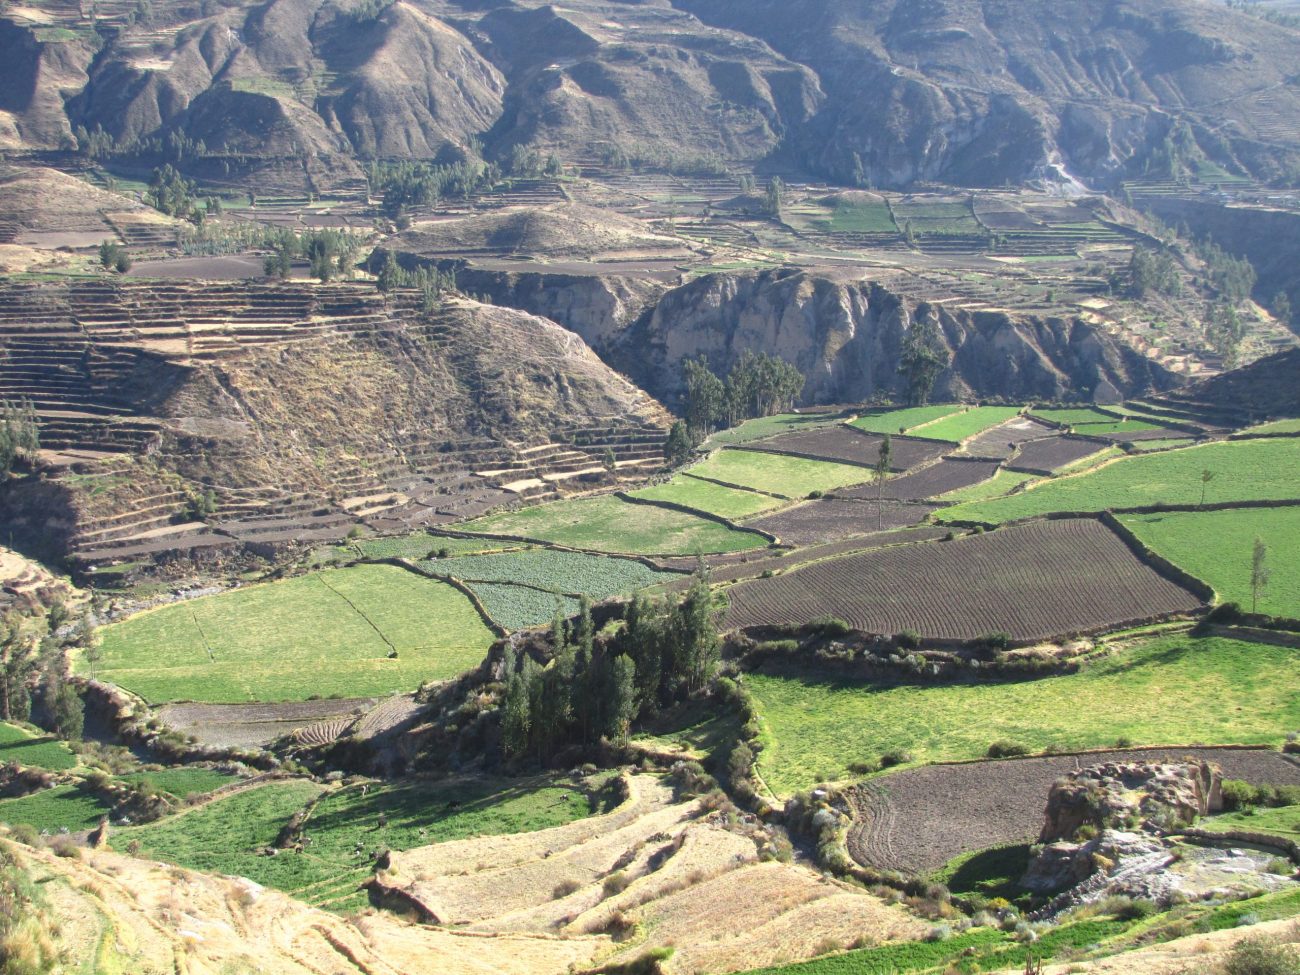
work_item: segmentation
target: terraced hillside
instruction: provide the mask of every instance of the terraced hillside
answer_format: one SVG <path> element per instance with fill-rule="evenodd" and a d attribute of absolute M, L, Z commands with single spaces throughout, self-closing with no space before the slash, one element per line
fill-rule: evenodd
<path fill-rule="evenodd" d="M 367 285 L 70 282 L 5 285 L 0 316 L 0 399 L 31 404 L 39 421 L 43 462 L 54 476 L 15 489 L 3 500 L 11 526 L 53 556 L 68 554 L 85 566 L 198 552 L 220 557 L 289 543 L 341 539 L 351 532 L 435 524 L 469 516 L 514 499 L 543 499 L 637 476 L 658 465 L 665 414 L 655 402 L 603 365 L 575 336 L 544 320 L 460 300 L 423 315 L 412 297 L 386 300 Z M 615 458 L 612 472 L 605 467 L 607 448 Z"/>

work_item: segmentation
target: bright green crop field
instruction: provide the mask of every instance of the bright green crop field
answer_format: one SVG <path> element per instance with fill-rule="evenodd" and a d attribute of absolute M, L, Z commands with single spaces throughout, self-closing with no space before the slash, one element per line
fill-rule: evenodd
<path fill-rule="evenodd" d="M 940 500 L 958 502 L 984 500 L 1003 496 L 1009 493 L 1019 485 L 1039 479 L 1037 475 L 1004 470 L 999 470 L 993 477 L 970 486 L 957 489 L 940 496 Z"/>
<path fill-rule="evenodd" d="M 633 554 L 688 555 L 744 551 L 765 547 L 768 543 L 763 537 L 754 533 L 737 530 L 707 519 L 668 509 L 630 503 L 612 496 L 555 502 L 479 519 L 459 526 L 463 531 L 528 537 L 571 547 L 595 551 Z"/>
<path fill-rule="evenodd" d="M 37 767 L 53 771 L 59 771 L 73 768 L 78 764 L 77 759 L 65 743 L 51 737 L 41 737 L 15 725 L 0 722 L 0 764 L 15 763 L 25 766 Z"/>
<path fill-rule="evenodd" d="M 483 605 L 489 616 L 500 626 L 511 631 L 547 625 L 553 621 L 557 612 L 567 618 L 577 614 L 580 608 L 580 601 L 570 596 L 541 591 L 518 585 L 476 582 L 468 584 Z"/>
<path fill-rule="evenodd" d="M 1269 547 L 1265 562 L 1270 578 L 1259 594 L 1258 612 L 1300 619 L 1300 563 L 1295 547 L 1300 537 L 1300 506 L 1282 508 L 1253 508 L 1198 512 L 1176 512 L 1122 516 L 1120 520 L 1156 552 L 1194 576 L 1209 584 L 1224 602 L 1236 602 L 1248 611 L 1252 610 L 1251 576 L 1254 541 L 1258 537 Z"/>
<path fill-rule="evenodd" d="M 1029 411 L 1031 415 L 1055 423 L 1066 425 L 1105 423 L 1115 422 L 1115 416 L 1090 408 L 1065 408 L 1061 409 L 1033 409 Z"/>
<path fill-rule="evenodd" d="M 827 679 L 750 675 L 746 679 L 758 702 L 765 748 L 761 763 L 762 774 L 773 791 L 784 796 L 824 780 L 848 777 L 848 766 L 898 748 L 910 752 L 917 763 L 982 758 L 993 741 L 1010 739 L 1038 752 L 1050 745 L 1066 750 L 1106 746 L 1124 737 L 1136 744 L 1276 743 L 1300 726 L 1300 650 L 1220 638 L 1192 638 L 1181 634 L 1154 638 L 1088 665 L 1077 674 L 1016 682 L 966 685 L 873 687 L 869 684 Z"/>
<path fill-rule="evenodd" d="M 1199 505 L 1202 496 L 1202 473 L 1207 470 L 1215 476 L 1205 487 L 1206 503 L 1240 500 L 1300 499 L 1300 439 L 1262 439 L 1211 443 L 1187 448 L 1124 458 L 1097 469 L 1075 475 L 1048 480 L 1009 498 L 960 505 L 937 514 L 941 520 L 969 520 L 994 524 L 1059 511 L 1083 512 L 1124 509 L 1157 504 Z"/>
<path fill-rule="evenodd" d="M 782 414 L 748 420 L 737 426 L 713 434 L 707 441 L 710 446 L 732 445 L 760 440 L 781 434 L 824 427 L 839 422 L 840 414 L 810 413 L 812 414 Z"/>
<path fill-rule="evenodd" d="M 897 434 L 901 431 L 908 432 L 919 426 L 950 416 L 964 409 L 960 404 L 950 404 L 909 408 L 861 417 L 852 421 L 851 425 L 866 432 Z M 918 436 L 927 436 L 924 430 L 916 432 Z"/>
<path fill-rule="evenodd" d="M 0 822 L 12 825 L 27 824 L 39 830 L 59 831 L 65 829 L 74 832 L 94 828 L 110 810 L 96 796 L 73 785 L 62 785 L 16 799 L 0 800 Z"/>
<path fill-rule="evenodd" d="M 468 837 L 533 831 L 565 824 L 600 810 L 602 797 L 560 779 L 545 778 L 529 780 L 471 780 L 430 782 L 417 779 L 370 786 L 365 796 L 357 786 L 324 795 L 304 827 L 312 842 L 304 853 L 285 852 L 273 858 L 256 855 L 260 849 L 272 844 L 290 817 L 323 791 L 319 785 L 304 781 L 273 783 L 227 797 L 155 823 L 115 831 L 112 845 L 121 850 L 133 839 L 141 844 L 141 855 L 198 870 L 241 876 L 336 910 L 359 909 L 366 901 L 356 887 L 372 870 L 371 853 L 382 848 L 398 850 Z M 354 853 L 359 842 L 363 855 Z"/>
<path fill-rule="evenodd" d="M 590 555 L 583 553 L 543 549 L 523 552 L 441 559 L 422 563 L 426 569 L 468 582 L 518 583 L 558 593 L 586 595 L 597 601 L 650 586 L 674 578 L 675 574 L 660 572 L 634 560 Z"/>
<path fill-rule="evenodd" d="M 1255 434 L 1267 434 L 1300 433 L 1300 418 L 1290 418 L 1270 422 L 1253 427 L 1244 432 Z"/>
<path fill-rule="evenodd" d="M 237 776 L 207 768 L 175 767 L 152 771 L 144 771 L 123 776 L 121 780 L 132 783 L 144 782 L 157 790 L 182 799 L 192 795 L 202 795 L 238 781 Z"/>
<path fill-rule="evenodd" d="M 686 475 L 677 475 L 669 482 L 633 492 L 633 496 L 647 500 L 666 501 L 713 514 L 735 521 L 779 507 L 783 502 L 779 499 L 767 495 L 745 490 L 730 488 Z"/>
<path fill-rule="evenodd" d="M 691 469 L 691 474 L 789 498 L 804 498 L 814 491 L 826 491 L 871 480 L 872 471 L 866 467 L 742 449 L 727 449 L 718 452 Z"/>
<path fill-rule="evenodd" d="M 152 702 L 191 700 L 218 703 L 303 700 L 313 695 L 376 695 L 417 688 L 423 682 L 453 676 L 477 664 L 494 637 L 468 599 L 452 586 L 391 565 L 365 565 L 322 572 L 166 606 L 105 627 L 99 676 L 135 692 Z"/>
<path fill-rule="evenodd" d="M 917 434 L 926 438 L 958 442 L 964 441 L 1013 418 L 1020 413 L 1020 407 L 993 407 L 976 407 L 940 420 L 933 424 L 927 426 Z"/>
<path fill-rule="evenodd" d="M 1294 842 L 1300 843 L 1300 805 L 1276 807 L 1260 807 L 1203 818 L 1197 823 L 1201 828 L 1213 831 L 1227 831 L 1236 830 L 1269 833 L 1282 836 Z"/>
<path fill-rule="evenodd" d="M 424 531 L 405 536 L 359 540 L 355 545 L 363 556 L 370 559 L 401 558 L 420 560 L 445 549 L 450 556 L 506 551 L 522 548 L 518 543 L 499 542 L 431 535 Z"/>

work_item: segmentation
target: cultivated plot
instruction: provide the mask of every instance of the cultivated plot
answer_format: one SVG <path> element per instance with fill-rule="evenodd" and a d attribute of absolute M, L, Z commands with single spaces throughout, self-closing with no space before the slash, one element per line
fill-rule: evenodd
<path fill-rule="evenodd" d="M 767 540 L 754 533 L 736 530 L 711 520 L 661 507 L 634 504 L 612 496 L 556 502 L 480 519 L 459 526 L 462 531 L 521 536 L 592 551 L 619 553 L 665 555 L 689 555 L 744 551 L 767 546 Z"/>
<path fill-rule="evenodd" d="M 911 432 L 917 428 L 962 411 L 965 408 L 958 404 L 947 404 L 908 408 L 863 416 L 852 421 L 850 425 L 866 432 L 895 435 Z M 925 436 L 925 430 L 916 430 L 918 436 Z"/>
<path fill-rule="evenodd" d="M 967 520 L 992 524 L 1059 511 L 1083 512 L 1125 509 L 1159 504 L 1196 506 L 1204 502 L 1288 499 L 1300 499 L 1300 440 L 1286 438 L 1220 442 L 1120 459 L 1084 473 L 1046 481 L 1010 497 L 951 508 L 939 515 L 944 520 Z M 1207 471 L 1212 479 L 1202 480 Z"/>
<path fill-rule="evenodd" d="M 915 525 L 924 520 L 933 508 L 926 505 L 886 500 L 879 504 L 866 501 L 820 499 L 792 506 L 775 513 L 746 522 L 746 526 L 757 528 L 775 535 L 782 543 L 801 547 L 844 539 L 873 532 L 891 530 Z"/>
<path fill-rule="evenodd" d="M 763 451 L 730 448 L 716 453 L 691 469 L 691 474 L 774 495 L 780 498 L 802 498 L 814 491 L 826 491 L 867 480 L 872 474 L 866 467 Z"/>
<path fill-rule="evenodd" d="M 646 500 L 667 502 L 714 514 L 732 520 L 739 520 L 780 506 L 783 501 L 770 495 L 747 490 L 727 487 L 683 474 L 674 477 L 668 482 L 631 493 L 633 497 Z"/>
<path fill-rule="evenodd" d="M 43 768 L 54 772 L 72 768 L 77 765 L 76 757 L 65 743 L 50 736 L 41 736 L 16 725 L 0 722 L 0 765 L 13 763 L 23 766 Z"/>
<path fill-rule="evenodd" d="M 1201 600 L 1141 562 L 1115 533 L 1097 520 L 1087 518 L 1040 522 L 944 542 L 892 548 L 819 563 L 775 578 L 742 583 L 731 590 L 726 626 L 736 628 L 806 623 L 828 615 L 866 633 L 893 634 L 911 630 L 933 639 L 969 640 L 993 633 L 1006 633 L 1014 640 L 1035 640 L 1130 623 L 1199 608 Z"/>
<path fill-rule="evenodd" d="M 998 472 L 999 465 L 997 461 L 945 459 L 927 467 L 887 480 L 879 491 L 876 485 L 870 483 L 835 492 L 837 497 L 872 499 L 922 500 L 938 497 L 952 491 L 985 482 Z"/>
<path fill-rule="evenodd" d="M 867 477 L 878 462 L 883 435 L 864 433 L 843 425 L 781 436 L 753 445 L 764 449 L 808 456 L 831 462 L 855 464 L 868 469 Z M 901 471 L 941 456 L 949 448 L 947 444 L 907 438 L 891 437 L 890 470 Z M 846 479 L 838 484 L 857 483 Z"/>
<path fill-rule="evenodd" d="M 1015 417 L 1020 413 L 1020 407 L 974 407 L 963 412 L 955 414 L 925 427 L 923 431 L 918 431 L 928 438 L 958 442 L 974 437 Z"/>
<path fill-rule="evenodd" d="M 453 587 L 394 566 L 369 565 L 322 572 L 167 606 L 106 627 L 98 675 L 155 702 L 190 700 L 209 702 L 300 701 L 312 696 L 375 694 L 414 689 L 426 681 L 451 677 L 477 664 L 494 637 L 467 598 Z"/>
<path fill-rule="evenodd" d="M 1121 738 L 1136 744 L 1276 744 L 1300 724 L 1300 673 L 1293 648 L 1221 638 L 1195 638 L 1178 634 L 1151 639 L 1088 664 L 1076 674 L 1015 682 L 880 687 L 847 680 L 755 674 L 745 677 L 758 702 L 766 747 L 761 761 L 763 777 L 774 791 L 783 796 L 821 781 L 853 777 L 850 766 L 896 750 L 908 752 L 917 763 L 983 758 L 994 741 L 1012 741 L 1036 752 L 1050 747 L 1064 751 L 1113 746 Z"/>
<path fill-rule="evenodd" d="M 1049 475 L 1058 470 L 1108 449 L 1106 445 L 1090 440 L 1067 436 L 1041 438 L 1023 444 L 1008 462 L 1009 469 L 1044 475 Z"/>

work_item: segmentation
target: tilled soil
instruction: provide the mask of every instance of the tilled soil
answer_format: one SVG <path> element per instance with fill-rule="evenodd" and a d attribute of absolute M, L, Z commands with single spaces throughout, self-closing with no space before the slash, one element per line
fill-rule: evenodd
<path fill-rule="evenodd" d="M 1222 767 L 1224 777 L 1271 785 L 1300 785 L 1300 764 L 1272 749 L 1172 748 L 1122 750 L 933 766 L 907 770 L 863 783 L 849 791 L 855 817 L 847 838 L 851 856 L 864 866 L 921 875 L 934 871 L 962 853 L 998 845 L 1036 842 L 1043 823 L 1048 791 L 1055 780 L 1075 770 L 1108 761 L 1177 761 L 1188 757 L 1210 761 Z"/>
<path fill-rule="evenodd" d="M 847 462 L 872 467 L 878 462 L 883 436 L 856 430 L 848 426 L 837 425 L 817 429 L 793 432 L 746 445 L 750 448 L 803 455 L 841 463 Z M 942 455 L 953 448 L 951 444 L 903 437 L 891 437 L 891 471 L 904 471 Z"/>
<path fill-rule="evenodd" d="M 265 746 L 289 732 L 346 715 L 359 715 L 376 705 L 376 698 L 356 698 L 270 704 L 207 704 L 189 703 L 169 704 L 159 710 L 158 715 L 168 726 L 182 733 L 193 735 L 203 744 L 219 747 Z"/>
<path fill-rule="evenodd" d="M 1007 465 L 1009 469 L 1047 475 L 1060 468 L 1104 449 L 1105 445 L 1094 441 L 1065 436 L 1044 438 L 1027 443 Z"/>
<path fill-rule="evenodd" d="M 944 459 L 935 464 L 887 481 L 883 486 L 884 499 L 907 500 L 920 500 L 937 497 L 948 492 L 973 485 L 993 477 L 1000 465 L 995 461 Z M 868 499 L 876 498 L 876 487 L 870 483 L 853 488 L 833 492 L 838 497 Z"/>
<path fill-rule="evenodd" d="M 931 506 L 886 500 L 879 504 L 867 501 L 820 499 L 786 508 L 776 513 L 756 518 L 745 523 L 745 527 L 756 528 L 774 535 L 784 543 L 801 546 L 832 542 L 871 532 L 893 530 L 918 524 L 935 509 Z"/>

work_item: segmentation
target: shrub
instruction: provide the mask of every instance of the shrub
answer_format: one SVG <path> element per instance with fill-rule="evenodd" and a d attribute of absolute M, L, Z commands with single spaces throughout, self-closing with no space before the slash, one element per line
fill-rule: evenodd
<path fill-rule="evenodd" d="M 56 836 L 48 843 L 49 847 L 56 856 L 63 858 L 80 859 L 82 850 L 70 836 Z"/>
<path fill-rule="evenodd" d="M 1113 916 L 1121 920 L 1139 920 L 1153 916 L 1159 909 L 1154 901 L 1143 899 L 1138 899 L 1122 896 L 1113 896 L 1105 899 L 1098 906 L 1099 913 Z"/>
<path fill-rule="evenodd" d="M 904 630 L 896 635 L 895 641 L 900 648 L 914 650 L 920 647 L 921 643 L 921 636 L 914 630 Z"/>
<path fill-rule="evenodd" d="M 911 762 L 914 759 L 911 753 L 902 749 L 895 749 L 883 753 L 880 759 L 880 764 L 882 768 L 888 768 L 893 767 Z"/>
<path fill-rule="evenodd" d="M 581 889 L 581 883 L 572 879 L 567 879 L 556 885 L 552 892 L 552 897 L 556 900 L 561 899 L 570 895 Z"/>
<path fill-rule="evenodd" d="M 603 881 L 602 888 L 605 896 L 612 896 L 621 892 L 626 889 L 630 882 L 630 880 L 624 871 L 619 870 L 606 876 Z"/>
<path fill-rule="evenodd" d="M 987 753 L 988 758 L 1003 758 L 1027 755 L 1030 751 L 1029 747 L 1021 743 L 1003 739 L 996 741 L 989 746 Z"/>
<path fill-rule="evenodd" d="M 1223 966 L 1224 975 L 1300 975 L 1300 959 L 1283 946 L 1272 940 L 1263 938 L 1250 938 L 1239 942 L 1231 951 Z"/>
<path fill-rule="evenodd" d="M 845 620 L 829 616 L 823 616 L 813 621 L 811 625 L 814 630 L 823 636 L 833 638 L 846 636 L 852 632 L 851 626 Z"/>
<path fill-rule="evenodd" d="M 987 652 L 997 652 L 1006 650 L 1010 646 L 1011 640 L 1010 635 L 1004 632 L 992 632 L 981 636 L 975 641 L 978 647 Z"/>
<path fill-rule="evenodd" d="M 812 490 L 807 496 L 808 500 L 815 500 L 820 499 L 824 496 L 824 492 L 820 490 Z"/>
<path fill-rule="evenodd" d="M 857 761 L 849 763 L 847 767 L 851 773 L 859 775 L 868 775 L 880 771 L 881 766 L 878 762 L 868 760 L 864 761 Z"/>
<path fill-rule="evenodd" d="M 10 838 L 15 841 L 22 844 L 35 847 L 39 845 L 41 841 L 39 832 L 34 827 L 29 824 L 22 823 L 13 825 L 10 829 Z"/>

